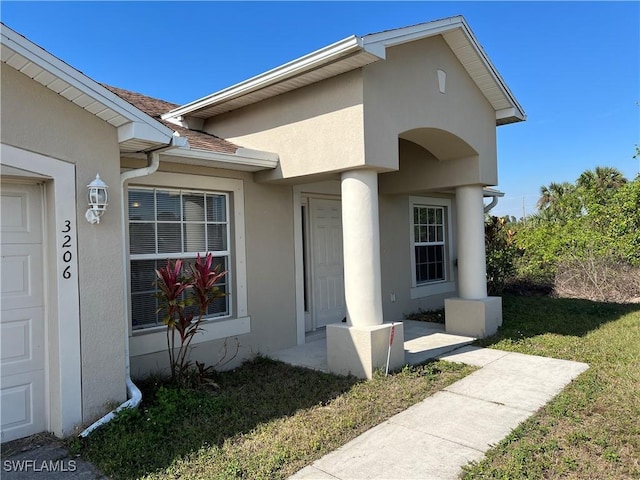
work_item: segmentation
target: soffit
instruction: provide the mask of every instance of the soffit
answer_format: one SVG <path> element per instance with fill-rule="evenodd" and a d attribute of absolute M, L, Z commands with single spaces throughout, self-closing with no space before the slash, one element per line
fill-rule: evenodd
<path fill-rule="evenodd" d="M 41 66 L 34 63 L 2 43 L 1 50 L 1 61 L 12 67 L 32 79 L 98 117 L 111 124 L 117 128 L 131 121 L 117 112 L 83 92 L 69 83 L 46 70 Z"/>
<path fill-rule="evenodd" d="M 123 153 L 147 150 L 170 142 L 173 132 L 163 125 L 122 100 L 85 75 L 4 25 L 1 25 L 0 61 L 13 68 L 90 113 L 115 127 L 118 131 L 120 149 Z"/>
<path fill-rule="evenodd" d="M 478 49 L 472 44 L 462 28 L 458 28 L 447 32 L 442 35 L 444 39 L 479 88 L 496 111 L 508 109 L 518 105 L 504 83 L 495 70 L 491 68 L 491 65 Z"/>
<path fill-rule="evenodd" d="M 222 91 L 219 99 L 215 98 L 216 94 L 212 95 L 211 103 L 199 109 L 189 111 L 186 115 L 193 117 L 205 119 L 217 115 L 244 107 L 281 94 L 336 76 L 356 69 L 380 59 L 364 51 L 361 51 L 330 64 L 324 65 L 266 86 L 262 86 L 246 91 L 241 91 L 234 95 L 224 96 Z"/>

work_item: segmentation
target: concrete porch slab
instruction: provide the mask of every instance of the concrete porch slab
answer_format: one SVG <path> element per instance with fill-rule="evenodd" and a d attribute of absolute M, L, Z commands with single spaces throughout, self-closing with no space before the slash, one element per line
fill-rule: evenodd
<path fill-rule="evenodd" d="M 422 363 L 430 359 L 437 358 L 471 343 L 476 339 L 469 337 L 446 334 L 444 324 L 406 320 L 403 320 L 405 361 L 406 364 L 415 365 Z M 305 344 L 274 352 L 268 353 L 268 357 L 293 365 L 328 372 L 326 344 L 326 332 L 322 329 L 307 335 Z"/>
<path fill-rule="evenodd" d="M 326 345 L 326 338 L 323 331 L 321 334 L 317 334 L 308 340 L 306 344 L 296 346 L 286 349 L 270 353 L 267 356 L 275 360 L 278 360 L 291 365 L 304 367 L 328 373 Z"/>

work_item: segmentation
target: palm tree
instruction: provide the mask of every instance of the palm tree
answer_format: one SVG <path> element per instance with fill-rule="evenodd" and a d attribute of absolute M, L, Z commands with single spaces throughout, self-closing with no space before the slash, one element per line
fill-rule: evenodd
<path fill-rule="evenodd" d="M 599 193 L 604 193 L 618 188 L 625 184 L 628 180 L 624 176 L 619 170 L 613 167 L 603 167 L 597 166 L 594 171 L 590 170 L 587 170 L 580 175 L 576 182 L 577 186 L 595 191 Z"/>
<path fill-rule="evenodd" d="M 574 186 L 567 182 L 558 183 L 552 182 L 547 186 L 543 186 L 539 189 L 541 195 L 537 203 L 537 208 L 540 210 L 544 210 L 553 209 L 554 205 L 557 205 L 560 200 L 568 194 L 573 192 Z"/>
<path fill-rule="evenodd" d="M 590 170 L 583 172 L 577 180 L 576 185 L 583 191 L 582 198 L 584 208 L 586 209 L 590 201 L 602 205 L 606 204 L 612 193 L 614 192 L 628 181 L 618 169 L 611 167 L 601 167 L 597 166 L 594 171 Z"/>
<path fill-rule="evenodd" d="M 555 220 L 564 221 L 572 217 L 579 215 L 580 209 L 575 192 L 575 187 L 572 183 L 565 182 L 559 183 L 553 182 L 546 186 L 542 186 L 540 190 L 541 195 L 537 203 L 537 207 L 542 217 L 548 220 Z"/>

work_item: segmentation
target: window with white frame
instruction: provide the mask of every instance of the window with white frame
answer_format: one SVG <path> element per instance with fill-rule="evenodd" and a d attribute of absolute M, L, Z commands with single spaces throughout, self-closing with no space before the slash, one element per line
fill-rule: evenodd
<path fill-rule="evenodd" d="M 183 259 L 185 266 L 199 255 L 203 256 L 210 252 L 214 255 L 214 264 L 225 270 L 229 269 L 230 255 L 229 197 L 228 193 L 161 188 L 132 187 L 128 191 L 132 328 L 136 330 L 161 325 L 163 312 L 157 312 L 158 306 L 155 283 L 155 270 L 166 265 L 167 260 Z M 226 317 L 230 315 L 229 295 L 213 301 L 207 313 L 209 317 Z M 229 273 L 217 285 L 222 292 L 229 293 Z"/>
<path fill-rule="evenodd" d="M 413 205 L 413 232 L 415 279 L 416 285 L 445 281 L 447 276 L 447 253 L 446 210 L 445 206 L 429 205 Z"/>

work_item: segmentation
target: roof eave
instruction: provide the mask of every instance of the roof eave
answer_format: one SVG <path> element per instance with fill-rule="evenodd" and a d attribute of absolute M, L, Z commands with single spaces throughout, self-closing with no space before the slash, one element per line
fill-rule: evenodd
<path fill-rule="evenodd" d="M 462 15 L 430 22 L 368 35 L 363 37 L 351 36 L 300 58 L 240 83 L 175 109 L 163 115 L 161 119 L 178 123 L 190 117 L 198 116 L 203 117 L 214 115 L 255 102 L 256 92 L 263 91 L 263 96 L 276 95 L 275 86 L 279 84 L 283 85 L 297 77 L 304 79 L 306 74 L 355 55 L 359 57 L 366 56 L 362 64 L 370 63 L 386 57 L 386 49 L 409 42 L 442 34 L 448 43 L 446 34 L 458 30 L 462 33 L 465 44 L 469 46 L 475 54 L 474 59 L 480 61 L 500 93 L 500 97 L 492 101 L 487 92 L 483 91 L 496 110 L 496 125 L 500 125 L 522 121 L 526 119 L 524 111 L 480 45 Z M 474 75 L 461 58 L 462 63 L 482 91 L 481 83 Z M 345 65 L 341 73 L 357 67 L 350 65 Z"/>
<path fill-rule="evenodd" d="M 0 43 L 2 47 L 2 62 L 12 67 L 75 104 L 114 126 L 118 132 L 118 140 L 125 149 L 132 148 L 126 146 L 135 144 L 152 148 L 158 145 L 170 143 L 174 132 L 159 122 L 114 94 L 101 85 L 5 25 L 0 23 Z"/>
<path fill-rule="evenodd" d="M 496 111 L 496 126 L 521 122 L 526 120 L 526 114 L 521 110 L 515 107 L 504 109 Z"/>
<path fill-rule="evenodd" d="M 217 152 L 188 148 L 174 148 L 161 152 L 161 160 L 170 161 L 174 158 L 176 163 L 187 165 L 191 165 L 225 169 L 230 170 L 254 172 L 276 168 L 279 161 L 279 156 L 275 153 L 239 148 L 234 154 Z"/>
<path fill-rule="evenodd" d="M 526 120 L 526 115 L 522 107 L 517 100 L 500 74 L 487 55 L 463 17 L 459 17 L 463 29 L 476 52 L 492 75 L 496 83 L 510 104 L 510 108 L 506 109 L 501 109 L 496 112 L 496 121 L 497 125 L 509 123 L 514 123 Z M 510 120 L 499 124 L 503 110 L 512 110 L 512 114 L 509 116 Z"/>
<path fill-rule="evenodd" d="M 169 121 L 192 115 L 196 112 L 216 104 L 220 104 L 265 88 L 322 67 L 323 66 L 337 61 L 343 58 L 363 51 L 361 37 L 351 36 L 342 40 L 275 68 L 237 84 L 167 112 L 161 118 Z M 376 56 L 372 61 L 379 58 Z"/>

